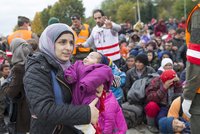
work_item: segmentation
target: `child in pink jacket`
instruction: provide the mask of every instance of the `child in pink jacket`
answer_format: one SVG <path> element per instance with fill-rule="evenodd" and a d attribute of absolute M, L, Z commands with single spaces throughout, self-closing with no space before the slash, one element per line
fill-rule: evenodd
<path fill-rule="evenodd" d="M 106 93 L 106 97 L 104 101 L 104 107 L 105 107 L 104 111 L 100 113 L 98 123 L 101 129 L 103 134 L 125 134 L 127 130 L 127 125 L 124 116 L 122 112 L 122 110 L 120 106 L 112 92 L 113 91 L 110 91 Z"/>
<path fill-rule="evenodd" d="M 95 134 L 125 134 L 127 129 L 127 126 L 121 109 L 118 103 L 118 102 L 113 94 L 109 89 L 113 81 L 113 76 L 112 71 L 110 67 L 106 66 L 105 65 L 109 65 L 112 62 L 107 57 L 97 52 L 91 52 L 83 61 L 83 62 L 78 61 L 72 66 L 66 70 L 65 71 L 65 77 L 67 82 L 71 84 L 75 87 L 83 87 L 81 88 L 73 88 L 73 101 L 72 99 L 73 104 L 77 105 L 84 104 L 89 104 L 93 99 L 97 97 L 96 94 L 96 88 L 102 84 L 103 83 L 104 90 L 100 96 L 99 101 L 99 115 L 100 113 L 99 120 L 99 124 L 95 124 L 94 126 L 95 130 Z M 91 125 L 76 125 L 76 128 L 87 134 L 90 133 L 94 133 L 92 130 Z M 98 67 L 101 66 L 105 68 L 96 68 L 94 67 Z M 85 91 L 94 91 L 91 93 L 89 93 Z M 74 80 L 73 78 L 79 78 Z M 103 66 L 102 64 L 106 64 Z M 106 81 L 108 82 L 103 82 Z"/>

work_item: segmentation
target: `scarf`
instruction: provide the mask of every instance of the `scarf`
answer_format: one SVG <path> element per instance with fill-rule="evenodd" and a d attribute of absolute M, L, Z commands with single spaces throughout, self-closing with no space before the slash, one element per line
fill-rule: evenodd
<path fill-rule="evenodd" d="M 46 53 L 48 55 L 60 65 L 63 69 L 64 70 L 68 68 L 71 64 L 69 60 L 65 62 L 58 59 L 55 54 L 55 43 L 58 38 L 64 33 L 66 33 L 64 32 L 70 33 L 74 36 L 72 29 L 67 25 L 62 23 L 58 23 L 50 25 L 49 25 L 43 32 L 40 38 L 39 43 L 39 50 L 42 52 Z"/>

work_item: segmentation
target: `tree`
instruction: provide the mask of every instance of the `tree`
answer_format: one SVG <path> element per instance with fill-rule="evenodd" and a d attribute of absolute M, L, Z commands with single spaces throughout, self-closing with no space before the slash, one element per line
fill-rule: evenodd
<path fill-rule="evenodd" d="M 119 7 L 117 11 L 116 17 L 117 21 L 117 22 L 122 23 L 123 23 L 128 20 L 132 21 L 130 22 L 134 22 L 136 21 L 135 19 L 135 15 L 136 11 L 135 13 L 136 10 L 133 9 L 134 5 L 132 2 L 128 2 L 126 3 L 125 3 L 120 6 Z"/>
<path fill-rule="evenodd" d="M 179 17 L 184 16 L 184 0 L 143 0 L 139 0 L 140 7 L 141 21 L 145 23 L 149 22 L 152 18 L 156 18 L 156 19 L 160 18 L 167 19 L 170 17 L 176 17 L 181 18 Z M 50 17 L 55 17 L 59 18 L 60 22 L 65 23 L 69 25 L 71 25 L 71 21 L 70 17 L 74 14 L 79 14 L 83 21 L 84 19 L 84 12 L 85 10 L 82 3 L 82 0 L 60 0 L 53 5 L 54 6 L 49 6 L 42 11 L 40 17 L 41 15 L 41 21 L 44 28 L 47 26 L 48 21 Z M 138 13 L 137 12 L 137 0 L 104 0 L 101 4 L 101 10 L 103 10 L 106 16 L 111 17 L 114 22 L 122 23 L 128 20 L 132 22 L 135 22 L 135 17 Z M 186 1 L 187 13 L 191 10 L 194 5 L 198 3 L 199 2 L 192 2 L 189 0 L 185 0 Z M 92 17 L 91 17 L 86 20 L 86 21 L 93 26 L 95 23 Z"/>
<path fill-rule="evenodd" d="M 174 2 L 174 0 L 154 0 L 154 2 L 158 4 L 157 9 L 158 17 L 157 15 L 158 19 L 162 19 L 160 18 L 165 19 L 166 19 L 170 17 L 173 17 L 172 14 L 173 16 L 172 12 L 169 11 L 172 11 L 172 6 Z"/>
<path fill-rule="evenodd" d="M 96 23 L 93 18 L 92 16 L 90 17 L 89 17 L 85 19 L 85 23 L 89 25 L 90 27 L 91 28 L 95 26 L 96 24 Z"/>
<path fill-rule="evenodd" d="M 147 22 L 151 21 L 152 18 L 157 18 L 157 7 L 155 4 L 154 6 L 151 0 L 148 0 L 142 4 L 141 5 L 141 18 L 142 22 L 148 23 Z"/>
<path fill-rule="evenodd" d="M 47 27 L 49 18 L 50 18 L 50 11 L 52 7 L 53 6 L 48 6 L 48 7 L 44 9 L 41 13 L 41 19 L 42 25 L 44 28 Z"/>
<path fill-rule="evenodd" d="M 70 17 L 74 14 L 79 14 L 83 19 L 84 15 L 85 8 L 83 7 L 82 0 L 59 0 L 59 2 L 55 3 L 55 4 L 50 11 L 50 15 L 51 17 L 55 17 L 59 18 L 60 22 L 65 23 L 69 25 L 71 24 L 71 20 Z"/>
<path fill-rule="evenodd" d="M 32 22 L 31 28 L 32 26 L 32 31 L 38 35 L 42 35 L 41 34 L 44 29 L 44 28 L 41 21 L 41 13 L 37 12 L 36 13 Z"/>
<path fill-rule="evenodd" d="M 118 22 L 123 22 L 126 20 L 131 20 L 132 22 L 136 22 L 135 19 L 136 18 L 138 18 L 134 16 L 137 15 L 137 1 L 135 0 L 105 0 L 101 5 L 101 9 L 104 11 L 107 16 L 111 16 L 112 20 Z M 153 9 L 154 7 L 152 3 L 152 1 L 156 1 L 154 0 L 140 0 L 140 7 L 141 17 L 142 21 L 146 22 L 150 20 L 153 16 L 157 16 L 157 10 Z"/>
<path fill-rule="evenodd" d="M 184 16 L 184 1 L 182 0 L 176 0 L 174 4 L 173 5 L 172 10 L 173 8 L 172 14 L 173 12 L 174 16 L 177 16 L 177 18 L 180 18 Z M 185 14 L 189 15 L 188 14 L 197 3 L 198 5 L 198 1 L 194 2 L 190 1 L 191 0 L 186 0 L 186 5 L 187 13 Z"/>
<path fill-rule="evenodd" d="M 119 10 L 119 6 L 127 2 L 127 0 L 126 1 L 124 0 L 105 0 L 103 3 L 102 1 L 101 8 L 104 12 L 106 16 L 111 17 L 113 21 L 117 21 L 117 14 L 116 16 L 117 12 L 118 8 Z"/>

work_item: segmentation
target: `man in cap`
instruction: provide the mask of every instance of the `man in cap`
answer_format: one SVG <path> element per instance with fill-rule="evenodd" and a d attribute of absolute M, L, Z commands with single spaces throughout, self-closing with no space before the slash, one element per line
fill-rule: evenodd
<path fill-rule="evenodd" d="M 71 16 L 72 25 L 71 27 L 73 30 L 75 35 L 76 41 L 75 45 L 76 44 L 82 43 L 86 41 L 90 35 L 90 29 L 88 24 L 83 24 L 81 21 L 81 17 L 77 14 L 75 14 Z M 87 57 L 87 55 L 93 50 L 89 47 L 75 47 L 73 52 L 73 56 L 75 61 L 78 60 L 82 60 Z"/>

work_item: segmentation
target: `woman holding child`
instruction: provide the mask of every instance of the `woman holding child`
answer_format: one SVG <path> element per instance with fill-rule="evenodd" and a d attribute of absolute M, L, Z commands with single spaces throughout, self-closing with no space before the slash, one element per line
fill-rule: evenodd
<path fill-rule="evenodd" d="M 27 98 L 32 118 L 31 119 L 31 123 L 30 134 L 48 134 L 60 132 L 64 134 L 68 133 L 70 134 L 83 133 L 74 127 L 74 125 L 88 124 L 90 123 L 94 124 L 98 121 L 99 112 L 95 105 L 99 100 L 95 99 L 88 105 L 71 105 L 72 95 L 72 89 L 69 85 L 65 83 L 64 76 L 64 70 L 70 66 L 70 62 L 69 60 L 74 47 L 74 35 L 70 27 L 65 24 L 59 23 L 57 24 L 53 24 L 47 27 L 42 34 L 40 38 L 39 44 L 39 48 L 40 52 L 34 54 L 29 56 L 26 63 L 26 71 L 24 79 L 24 85 Z M 103 90 L 98 88 L 100 92 Z"/>

